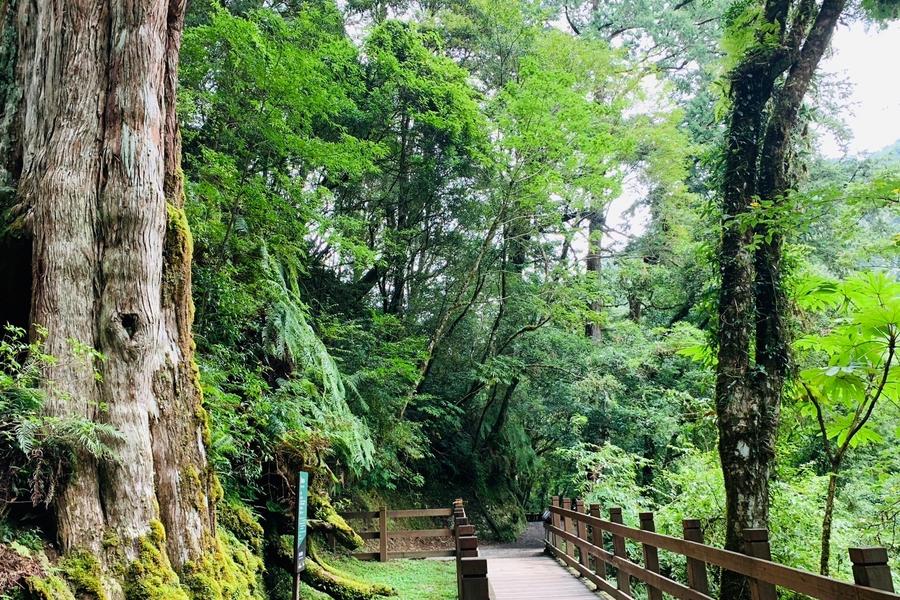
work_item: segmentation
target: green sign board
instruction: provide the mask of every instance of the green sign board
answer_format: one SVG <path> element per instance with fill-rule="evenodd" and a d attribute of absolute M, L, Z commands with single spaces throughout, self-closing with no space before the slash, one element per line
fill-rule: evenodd
<path fill-rule="evenodd" d="M 306 547 L 307 525 L 307 514 L 309 475 L 307 472 L 299 472 L 298 476 L 296 522 L 295 545 L 295 573 L 299 573 L 305 569 Z"/>

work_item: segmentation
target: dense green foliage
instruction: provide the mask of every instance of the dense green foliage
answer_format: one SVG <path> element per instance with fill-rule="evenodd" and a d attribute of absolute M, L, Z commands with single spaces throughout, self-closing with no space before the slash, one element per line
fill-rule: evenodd
<path fill-rule="evenodd" d="M 181 61 L 179 103 L 189 224 L 194 238 L 193 288 L 198 365 L 211 426 L 209 455 L 225 492 L 219 521 L 247 548 L 270 555 L 290 526 L 291 488 L 286 482 L 298 467 L 315 471 L 318 491 L 331 494 L 337 505 L 445 505 L 460 495 L 470 500 L 479 523 L 496 538 L 512 539 L 554 493 L 623 507 L 633 523 L 638 509 L 655 510 L 660 531 L 678 533 L 682 518 L 701 518 L 709 543 L 722 545 L 724 509 L 713 400 L 718 176 L 723 97 L 719 81 L 741 46 L 756 3 L 689 2 L 655 20 L 661 2 L 574 3 L 519 1 L 373 2 L 317 0 L 279 2 L 191 2 Z M 847 546 L 876 543 L 900 558 L 900 382 L 898 378 L 900 153 L 896 147 L 871 157 L 829 161 L 816 155 L 814 138 L 796 139 L 797 190 L 786 203 L 761 198 L 747 220 L 784 230 L 795 359 L 779 428 L 771 527 L 777 561 L 817 570 L 822 517 L 830 474 L 837 471 L 831 564 L 837 576 L 848 577 Z M 47 502 L 73 452 L 106 455 L 116 432 L 92 423 L 51 422 L 41 417 L 33 361 L 47 360 L 36 343 L 26 352 L 16 331 L 0 348 L 0 460 L 0 518 L 16 498 Z M 395 577 L 339 561 L 353 576 L 408 588 L 432 578 L 431 571 Z M 271 598 L 286 598 L 285 573 L 267 560 L 266 589 Z M 832 120 L 828 98 L 815 98 L 804 119 Z M 621 232 L 628 215 L 644 215 L 646 222 Z M 595 242 L 600 269 L 586 268 Z"/>

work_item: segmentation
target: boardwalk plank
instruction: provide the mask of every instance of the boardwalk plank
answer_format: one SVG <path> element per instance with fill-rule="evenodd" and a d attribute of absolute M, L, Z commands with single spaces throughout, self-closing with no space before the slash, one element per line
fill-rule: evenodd
<path fill-rule="evenodd" d="M 598 596 L 551 558 L 540 556 L 532 557 L 493 557 L 488 559 L 488 571 L 491 584 L 494 591 L 494 600 L 597 600 Z"/>

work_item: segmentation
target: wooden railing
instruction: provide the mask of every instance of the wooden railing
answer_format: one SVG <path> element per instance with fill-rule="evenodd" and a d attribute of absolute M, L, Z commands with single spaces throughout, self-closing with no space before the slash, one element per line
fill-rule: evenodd
<path fill-rule="evenodd" d="M 463 500 L 457 499 L 451 509 L 430 509 L 390 510 L 384 507 L 377 511 L 353 511 L 340 513 L 345 520 L 363 521 L 363 526 L 356 530 L 364 540 L 379 540 L 379 552 L 357 552 L 352 555 L 360 560 L 377 560 L 383 562 L 397 558 L 455 557 L 459 600 L 491 600 L 492 596 L 487 575 L 487 560 L 479 557 L 478 540 L 474 526 L 469 522 Z M 453 548 L 445 550 L 405 551 L 388 551 L 388 541 L 393 538 L 445 538 L 453 541 Z M 446 518 L 452 527 L 425 529 L 408 529 L 391 531 L 388 526 L 389 519 L 410 519 L 415 518 Z M 378 523 L 377 529 L 371 525 L 376 518 Z"/>
<path fill-rule="evenodd" d="M 454 532 L 456 551 L 458 595 L 459 600 L 491 600 L 493 595 L 488 581 L 487 559 L 479 557 L 478 540 L 474 525 L 470 524 L 465 508 L 463 500 L 457 499 L 453 505 Z"/>
<path fill-rule="evenodd" d="M 686 519 L 683 523 L 683 539 L 655 533 L 653 513 L 640 513 L 640 529 L 624 526 L 621 508 L 610 508 L 607 519 L 602 518 L 600 505 L 593 504 L 587 509 L 582 501 L 573 502 L 567 498 L 554 497 L 550 508 L 551 522 L 545 525 L 547 550 L 616 600 L 632 600 L 632 578 L 645 583 L 649 600 L 661 600 L 663 592 L 681 600 L 712 600 L 707 574 L 707 564 L 747 576 L 753 600 L 776 600 L 778 587 L 821 600 L 898 600 L 900 595 L 894 594 L 886 549 L 880 548 L 858 548 L 849 550 L 855 580 L 852 584 L 771 562 L 768 532 L 764 529 L 748 529 L 744 531 L 745 555 L 705 545 L 699 521 Z M 687 559 L 687 581 L 681 582 L 660 572 L 659 550 L 682 555 Z M 626 546 L 626 539 L 641 544 L 643 565 L 631 558 Z M 616 584 L 611 583 L 608 577 L 610 566 L 616 570 Z"/>
<path fill-rule="evenodd" d="M 391 559 L 402 558 L 451 557 L 456 555 L 456 549 L 409 551 L 388 551 L 388 543 L 390 539 L 427 538 L 443 538 L 450 542 L 454 539 L 454 531 L 449 526 L 449 522 L 454 513 L 452 508 L 398 510 L 390 510 L 384 506 L 378 511 L 366 511 L 344 512 L 340 515 L 346 520 L 362 520 L 364 526 L 356 530 L 364 540 L 378 540 L 380 549 L 376 552 L 357 552 L 352 555 L 361 560 L 377 560 L 383 563 Z M 389 520 L 403 520 L 415 518 L 443 518 L 447 526 L 438 528 L 390 530 L 388 526 Z M 377 529 L 372 526 L 377 519 Z"/>

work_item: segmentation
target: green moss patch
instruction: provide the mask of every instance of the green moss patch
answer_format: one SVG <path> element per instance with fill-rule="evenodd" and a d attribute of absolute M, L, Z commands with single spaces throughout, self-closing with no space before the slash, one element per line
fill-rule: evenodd
<path fill-rule="evenodd" d="M 217 508 L 217 518 L 219 526 L 225 528 L 257 554 L 262 553 L 264 531 L 256 517 L 247 507 L 236 501 L 228 500 L 220 503 Z"/>
<path fill-rule="evenodd" d="M 180 584 L 179 580 L 172 567 L 164 550 L 165 540 L 165 531 L 161 522 L 155 521 L 151 523 L 151 532 L 139 541 L 139 551 L 137 560 L 129 563 L 124 567 L 123 588 L 128 600 L 191 600 Z"/>
<path fill-rule="evenodd" d="M 263 568 L 262 560 L 249 548 L 228 531 L 222 528 L 215 542 L 213 552 L 207 553 L 202 561 L 186 566 L 184 580 L 185 585 L 196 600 L 265 600 L 262 578 Z"/>
<path fill-rule="evenodd" d="M 109 600 L 102 584 L 102 568 L 96 557 L 88 552 L 84 551 L 74 551 L 65 556 L 59 563 L 59 569 L 79 596 L 84 596 L 98 600 Z"/>

